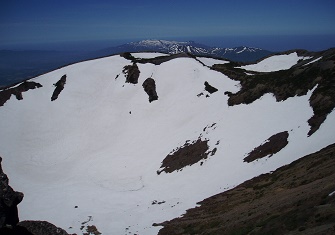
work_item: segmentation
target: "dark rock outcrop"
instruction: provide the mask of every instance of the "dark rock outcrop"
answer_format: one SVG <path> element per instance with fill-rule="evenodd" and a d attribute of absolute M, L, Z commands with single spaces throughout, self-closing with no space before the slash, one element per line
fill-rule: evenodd
<path fill-rule="evenodd" d="M 240 63 L 218 64 L 212 66 L 212 69 L 221 72 L 231 78 L 240 81 L 241 88 L 237 93 L 225 92 L 225 94 L 229 96 L 228 105 L 249 104 L 260 98 L 267 93 L 272 93 L 275 97 L 277 101 L 284 101 L 290 97 L 307 95 L 307 92 L 315 88 L 310 99 L 310 104 L 313 109 L 314 115 L 308 121 L 310 128 L 308 135 L 309 137 L 318 130 L 329 114 L 335 107 L 335 48 L 316 53 L 303 51 L 297 51 L 299 56 L 310 56 L 310 59 L 302 60 L 289 69 L 272 72 L 253 72 L 253 75 L 247 75 L 245 70 L 236 67 L 241 65 Z M 321 59 L 312 63 L 308 63 L 319 58 Z M 294 52 L 290 50 L 288 53 Z"/>
<path fill-rule="evenodd" d="M 24 228 L 32 234 L 37 235 L 68 235 L 68 234 L 65 230 L 54 225 L 46 221 L 22 221 L 18 223 L 18 227 L 19 226 Z"/>
<path fill-rule="evenodd" d="M 148 94 L 149 98 L 149 102 L 151 103 L 153 101 L 158 99 L 157 93 L 156 90 L 155 80 L 152 78 L 147 78 L 143 83 L 142 85 L 144 89 L 144 91 Z"/>
<path fill-rule="evenodd" d="M 218 91 L 218 89 L 212 86 L 211 86 L 206 80 L 204 84 L 205 86 L 205 90 L 209 92 L 210 94 L 214 93 Z"/>
<path fill-rule="evenodd" d="M 123 68 L 123 72 L 126 76 L 126 82 L 128 83 L 137 84 L 140 73 L 139 69 L 136 63 L 133 63 L 133 65 L 127 65 Z"/>
<path fill-rule="evenodd" d="M 3 235 L 35 235 L 31 233 L 24 227 L 18 226 L 14 226 L 16 227 L 6 227 L 0 228 L 0 234 Z"/>
<path fill-rule="evenodd" d="M 143 64 L 150 63 L 155 65 L 159 65 L 161 64 L 177 58 L 196 58 L 195 56 L 190 54 L 191 53 L 183 53 L 168 55 L 158 56 L 154 58 L 135 58 L 131 53 L 127 52 L 125 53 L 120 54 L 120 56 L 135 63 L 139 63 Z"/>
<path fill-rule="evenodd" d="M 265 143 L 257 147 L 249 153 L 248 152 L 248 156 L 244 158 L 244 162 L 248 162 L 248 163 L 253 161 L 267 156 L 270 157 L 274 154 L 278 152 L 282 149 L 288 144 L 288 140 L 289 134 L 287 131 L 284 131 L 271 136 Z"/>
<path fill-rule="evenodd" d="M 187 141 L 184 145 L 174 150 L 168 155 L 166 157 L 162 162 L 161 169 L 157 171 L 158 176 L 162 172 L 170 173 L 181 170 L 186 166 L 190 166 L 202 160 L 207 159 L 209 155 L 211 156 L 215 154 L 217 148 L 215 148 L 209 152 L 208 140 L 203 140 L 199 137 L 196 141 L 191 142 Z"/>
<path fill-rule="evenodd" d="M 17 206 L 22 200 L 24 195 L 23 193 L 14 191 L 8 184 L 9 181 L 7 175 L 3 171 L 1 165 L 2 158 L 0 156 L 0 234 L 3 235 L 69 235 L 66 231 L 46 221 L 23 221 L 19 222 L 19 219 Z"/>
<path fill-rule="evenodd" d="M 5 89 L 1 91 L 0 92 L 0 106 L 3 106 L 11 97 L 11 95 L 14 95 L 17 99 L 18 100 L 22 100 L 23 98 L 22 93 L 32 89 L 38 88 L 42 87 L 42 85 L 38 83 L 30 81 L 25 81 L 19 85 L 15 87 Z"/>
<path fill-rule="evenodd" d="M 14 191 L 9 185 L 9 180 L 7 176 L 3 171 L 1 165 L 2 158 L 0 156 L 0 228 L 2 228 L 8 225 L 13 226 L 15 226 L 19 221 L 17 205 L 22 201 L 23 197 L 23 193 Z"/>
<path fill-rule="evenodd" d="M 58 97 L 61 91 L 64 89 L 64 85 L 66 84 L 66 77 L 68 76 L 64 75 L 63 75 L 60 80 L 56 83 L 54 84 L 55 88 L 55 89 L 52 95 L 51 100 L 52 101 L 56 100 Z"/>
<path fill-rule="evenodd" d="M 261 175 L 245 182 L 229 190 L 210 197 L 198 203 L 198 207 L 189 210 L 181 217 L 158 224 L 152 224 L 156 226 L 163 226 L 158 235 L 212 234 L 228 235 L 235 234 L 252 234 L 256 235 L 273 234 L 335 234 L 335 163 L 335 143 L 326 148 L 297 160 L 290 164 L 279 168 L 273 172 Z"/>

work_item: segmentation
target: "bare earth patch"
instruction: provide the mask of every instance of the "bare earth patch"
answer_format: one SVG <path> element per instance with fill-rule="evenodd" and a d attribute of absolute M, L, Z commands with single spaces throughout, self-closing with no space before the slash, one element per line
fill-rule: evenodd
<path fill-rule="evenodd" d="M 261 175 L 245 182 L 230 190 L 213 196 L 197 203 L 201 206 L 188 210 L 182 217 L 154 225 L 163 226 L 158 235 L 197 234 L 210 235 L 215 234 L 219 235 L 248 234 L 252 235 L 269 234 L 279 235 L 284 234 L 321 234 L 330 235 L 335 233 L 335 180 L 335 143 L 326 148 L 297 160 L 290 164 L 279 168 L 274 172 Z"/>
<path fill-rule="evenodd" d="M 211 151 L 209 151 L 208 140 L 203 140 L 199 137 L 197 140 L 192 142 L 186 141 L 184 145 L 174 150 L 168 155 L 166 157 L 163 161 L 160 170 L 157 171 L 158 176 L 162 172 L 170 173 L 174 171 L 182 170 L 185 166 L 190 166 L 202 160 L 207 159 L 208 155 L 214 155 L 216 151 L 216 147 Z"/>
<path fill-rule="evenodd" d="M 256 160 L 267 156 L 270 157 L 274 154 L 278 152 L 282 149 L 288 144 L 288 140 L 287 140 L 289 135 L 287 131 L 284 131 L 271 136 L 265 143 L 257 147 L 249 153 L 248 153 L 247 157 L 244 158 L 244 162 L 248 162 L 249 163 Z"/>

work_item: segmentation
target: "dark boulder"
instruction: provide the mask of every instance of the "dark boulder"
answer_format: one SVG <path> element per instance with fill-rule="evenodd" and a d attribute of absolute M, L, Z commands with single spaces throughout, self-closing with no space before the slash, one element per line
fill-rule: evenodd
<path fill-rule="evenodd" d="M 63 90 L 66 83 L 66 78 L 67 76 L 65 75 L 64 74 L 58 82 L 54 84 L 55 88 L 55 89 L 52 95 L 51 100 L 52 101 L 56 100 L 58 97 L 61 91 Z"/>
<path fill-rule="evenodd" d="M 206 80 L 204 84 L 205 86 L 205 90 L 209 92 L 211 94 L 218 91 L 218 89 L 212 86 L 211 86 Z"/>
<path fill-rule="evenodd" d="M 126 82 L 128 83 L 137 84 L 140 73 L 139 69 L 136 63 L 133 63 L 133 65 L 128 65 L 123 68 L 123 72 L 126 76 Z"/>
<path fill-rule="evenodd" d="M 144 91 L 148 94 L 149 98 L 149 102 L 151 103 L 153 101 L 158 99 L 158 97 L 157 95 L 155 82 L 153 78 L 147 78 L 143 83 L 142 85 L 144 89 Z"/>
<path fill-rule="evenodd" d="M 37 235 L 68 235 L 68 234 L 64 229 L 57 227 L 51 223 L 46 221 L 22 221 L 18 223 L 18 227 L 19 226 L 24 228 L 32 234 Z"/>
<path fill-rule="evenodd" d="M 2 158 L 0 156 L 0 228 L 2 228 L 6 226 L 6 225 L 15 226 L 19 221 L 17 205 L 22 201 L 23 197 L 23 193 L 14 191 L 9 185 L 9 181 L 7 176 L 3 171 L 1 165 Z"/>

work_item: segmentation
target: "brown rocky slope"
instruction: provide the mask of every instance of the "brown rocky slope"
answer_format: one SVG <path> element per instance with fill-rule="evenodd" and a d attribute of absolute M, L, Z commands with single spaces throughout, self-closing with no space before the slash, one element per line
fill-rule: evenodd
<path fill-rule="evenodd" d="M 165 226 L 159 231 L 159 235 L 190 234 L 218 234 L 222 235 L 227 234 L 321 234 L 335 234 L 335 144 L 333 144 L 317 152 L 304 157 L 286 166 L 284 166 L 271 173 L 261 175 L 243 183 L 232 189 L 209 198 L 199 203 L 200 207 L 190 209 L 183 217 L 164 222 L 156 225 Z"/>
<path fill-rule="evenodd" d="M 252 72 L 252 75 L 246 73 L 246 70 L 238 68 L 241 64 L 232 62 L 227 64 L 214 64 L 211 69 L 221 72 L 233 79 L 240 81 L 241 89 L 235 94 L 228 92 L 229 98 L 228 105 L 250 104 L 262 96 L 267 93 L 272 93 L 275 97 L 277 101 L 283 101 L 291 97 L 306 95 L 307 92 L 315 88 L 310 98 L 310 104 L 313 109 L 314 115 L 308 121 L 310 127 L 309 136 L 317 131 L 328 115 L 335 107 L 335 48 L 320 52 L 308 52 L 303 50 L 289 51 L 282 54 L 287 54 L 295 52 L 300 56 L 310 59 L 299 60 L 297 64 L 287 70 L 283 70 L 272 72 Z"/>

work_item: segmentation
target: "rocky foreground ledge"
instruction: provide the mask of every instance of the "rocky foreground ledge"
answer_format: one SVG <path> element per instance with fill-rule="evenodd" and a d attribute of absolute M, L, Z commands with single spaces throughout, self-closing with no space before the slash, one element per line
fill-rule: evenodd
<path fill-rule="evenodd" d="M 19 222 L 18 210 L 17 205 L 23 200 L 24 194 L 21 192 L 14 191 L 12 187 L 9 186 L 9 180 L 7 176 L 3 171 L 1 165 L 2 159 L 0 156 L 0 234 L 3 235 L 67 235 L 69 234 L 66 231 L 46 221 L 23 221 Z"/>
<path fill-rule="evenodd" d="M 186 214 L 181 217 L 155 225 L 164 227 L 159 231 L 159 235 L 184 235 L 188 234 L 221 235 L 252 234 L 252 235 L 277 234 L 331 235 L 335 234 L 335 143 L 315 153 L 306 156 L 288 165 L 279 168 L 273 172 L 261 175 L 245 182 L 230 190 L 213 196 L 198 203 L 198 207 L 188 210 Z"/>

